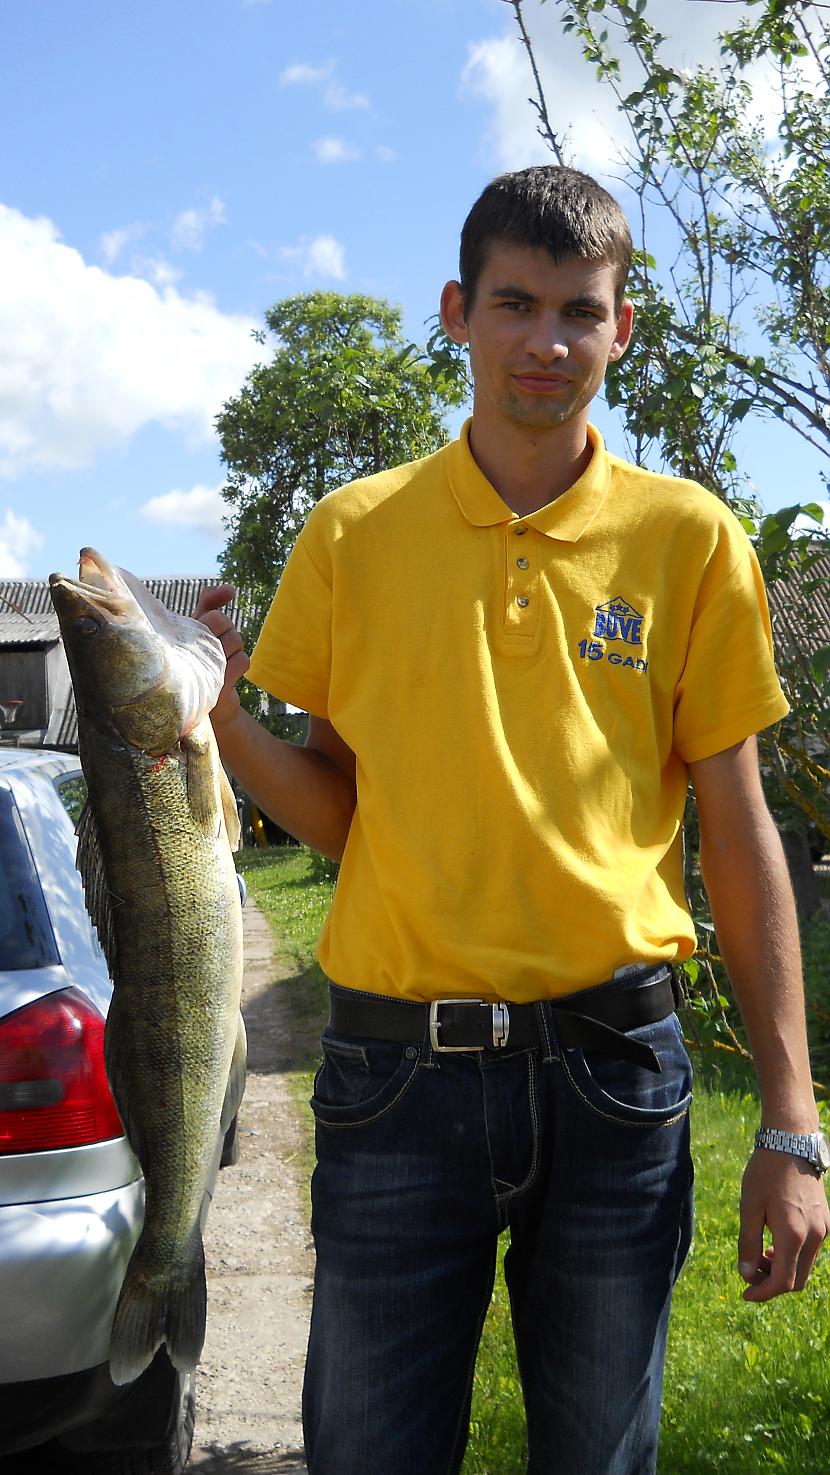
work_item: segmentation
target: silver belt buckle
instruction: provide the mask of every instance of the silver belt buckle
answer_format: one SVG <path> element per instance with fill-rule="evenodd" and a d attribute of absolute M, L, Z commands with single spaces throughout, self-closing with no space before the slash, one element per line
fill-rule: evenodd
<path fill-rule="evenodd" d="M 479 999 L 445 999 L 432 1001 L 429 1006 L 429 1034 L 433 1051 L 440 1053 L 461 1053 L 473 1050 L 484 1050 L 485 1045 L 447 1045 L 440 1043 L 438 1036 L 441 1021 L 438 1016 L 438 1009 L 444 1005 L 461 1005 L 485 1007 L 492 1009 L 492 1040 L 493 1048 L 503 1048 L 507 1045 L 509 1036 L 509 1012 L 507 1004 L 500 1002 L 491 1004 Z"/>

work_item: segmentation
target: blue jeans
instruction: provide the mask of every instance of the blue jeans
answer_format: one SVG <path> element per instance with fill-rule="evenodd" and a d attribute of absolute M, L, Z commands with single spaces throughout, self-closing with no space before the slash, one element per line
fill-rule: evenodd
<path fill-rule="evenodd" d="M 313 1090 L 318 1160 L 312 1183 L 312 1228 L 318 1257 L 303 1405 L 309 1475 L 458 1475 L 466 1446 L 474 1364 L 493 1285 L 497 1236 L 511 1228 L 505 1271 L 527 1416 L 529 1475 L 653 1475 L 656 1465 L 665 1342 L 672 1288 L 690 1246 L 693 1181 L 688 1128 L 691 1070 L 676 1015 L 629 1032 L 653 1045 L 663 1068 L 659 1074 L 610 1055 L 559 1047 L 547 1004 L 539 1004 L 539 1046 L 460 1054 L 435 1053 L 429 1043 L 402 1045 L 323 1032 L 324 1059 Z M 602 985 L 617 990 L 636 979 Z"/>

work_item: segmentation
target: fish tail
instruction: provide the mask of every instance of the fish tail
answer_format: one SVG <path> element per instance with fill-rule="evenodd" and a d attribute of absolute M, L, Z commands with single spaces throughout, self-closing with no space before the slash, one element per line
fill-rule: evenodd
<path fill-rule="evenodd" d="M 171 1361 L 181 1371 L 191 1371 L 198 1362 L 204 1340 L 207 1305 L 204 1251 L 200 1233 L 186 1264 L 173 1270 L 159 1268 L 150 1249 L 140 1236 L 129 1264 L 116 1309 L 110 1341 L 110 1375 L 116 1386 L 132 1382 L 150 1365 L 159 1347 L 166 1343 Z"/>
<path fill-rule="evenodd" d="M 204 1345 L 207 1311 L 207 1295 L 204 1251 L 200 1228 L 194 1234 L 193 1252 L 177 1274 L 169 1298 L 165 1337 L 170 1359 L 179 1371 L 188 1372 L 196 1368 Z"/>

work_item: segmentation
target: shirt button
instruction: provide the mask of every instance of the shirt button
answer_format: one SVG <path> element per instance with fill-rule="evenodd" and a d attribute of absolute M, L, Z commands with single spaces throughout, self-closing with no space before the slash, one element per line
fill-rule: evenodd
<path fill-rule="evenodd" d="M 527 570 L 529 567 L 529 561 L 525 558 L 518 558 L 517 561 L 517 567 L 522 570 Z"/>
<path fill-rule="evenodd" d="M 527 530 L 526 526 L 520 524 L 516 526 L 514 531 L 517 536 L 520 536 L 525 534 Z"/>
<path fill-rule="evenodd" d="M 516 603 L 522 608 L 526 608 L 529 604 L 529 597 L 525 595 L 518 595 L 516 601 Z"/>

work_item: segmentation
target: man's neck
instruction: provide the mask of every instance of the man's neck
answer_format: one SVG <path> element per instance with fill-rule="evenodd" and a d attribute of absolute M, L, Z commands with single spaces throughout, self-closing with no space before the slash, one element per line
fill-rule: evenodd
<path fill-rule="evenodd" d="M 590 464 L 592 449 L 587 434 L 587 418 L 581 416 L 564 425 L 542 430 L 504 424 L 494 426 L 476 419 L 474 415 L 470 433 L 470 448 L 477 465 L 508 506 L 520 516 L 529 515 L 558 498 L 576 482 Z"/>

